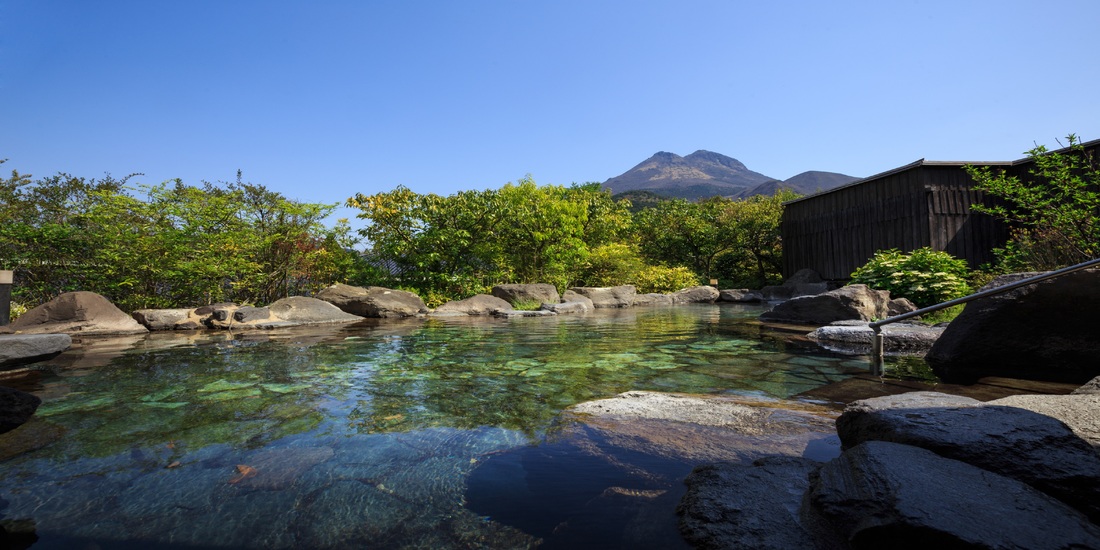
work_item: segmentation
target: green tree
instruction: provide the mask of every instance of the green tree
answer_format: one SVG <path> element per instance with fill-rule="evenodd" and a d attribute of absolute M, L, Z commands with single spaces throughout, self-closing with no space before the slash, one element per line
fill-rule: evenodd
<path fill-rule="evenodd" d="M 1008 271 L 1031 270 L 1048 270 L 1100 257 L 1100 166 L 1092 152 L 1085 150 L 1077 136 L 1071 134 L 1067 138 L 1069 144 L 1065 151 L 1048 151 L 1045 146 L 1038 146 L 1027 152 L 1032 164 L 1027 177 L 1020 177 L 987 167 L 967 166 L 967 171 L 976 183 L 976 187 L 1001 200 L 991 205 L 974 205 L 973 209 L 1006 220 L 1014 229 L 1013 236 L 1005 247 L 996 251 L 1001 269 Z"/>
<path fill-rule="evenodd" d="M 734 243 L 727 229 L 721 222 L 722 214 L 732 200 L 720 198 L 714 198 L 695 203 L 680 199 L 663 202 L 654 207 L 637 212 L 634 218 L 635 238 L 644 257 L 651 262 L 672 266 L 685 266 L 702 276 L 709 278 L 712 274 L 716 259 L 722 254 L 732 249 Z"/>

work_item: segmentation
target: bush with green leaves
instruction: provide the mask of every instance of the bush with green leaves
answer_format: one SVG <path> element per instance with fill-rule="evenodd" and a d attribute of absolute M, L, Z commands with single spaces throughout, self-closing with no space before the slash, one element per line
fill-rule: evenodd
<path fill-rule="evenodd" d="M 850 284 L 865 284 L 874 289 L 888 290 L 893 298 L 906 297 L 919 307 L 925 307 L 970 294 L 970 288 L 967 282 L 968 268 L 965 261 L 955 258 L 948 253 L 925 247 L 907 254 L 895 249 L 879 251 L 863 266 L 852 273 Z"/>

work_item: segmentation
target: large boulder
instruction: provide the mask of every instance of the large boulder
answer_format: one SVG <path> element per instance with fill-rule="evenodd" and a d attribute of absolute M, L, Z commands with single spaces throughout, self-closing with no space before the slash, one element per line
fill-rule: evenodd
<path fill-rule="evenodd" d="M 1020 408 L 1057 419 L 1067 425 L 1076 435 L 1092 445 L 1100 453 L 1100 394 L 1079 393 L 1070 395 L 1015 395 L 986 402 L 990 405 L 997 405 Z"/>
<path fill-rule="evenodd" d="M 18 390 L 6 387 L 0 386 L 0 433 L 4 433 L 12 430 L 27 422 L 37 409 L 41 402 L 37 396 Z"/>
<path fill-rule="evenodd" d="M 540 283 L 533 284 L 505 284 L 492 287 L 491 294 L 508 302 L 513 306 L 547 303 L 551 304 L 560 302 L 561 298 L 555 286 L 550 284 Z"/>
<path fill-rule="evenodd" d="M 359 316 L 346 313 L 330 303 L 319 299 L 306 297 L 288 297 L 276 301 L 265 308 L 270 311 L 270 316 L 285 323 L 304 324 L 322 324 L 355 322 L 363 319 Z M 266 322 L 267 317 L 254 321 L 260 324 Z"/>
<path fill-rule="evenodd" d="M 780 285 L 766 286 L 761 289 L 761 294 L 766 301 L 783 301 L 802 296 L 810 296 L 819 294 L 829 291 L 834 285 L 822 279 L 819 273 L 811 269 L 805 268 L 798 271 Z"/>
<path fill-rule="evenodd" d="M 382 287 L 359 287 L 342 284 L 335 284 L 320 291 L 315 297 L 332 304 L 347 313 L 363 317 L 385 318 L 412 317 L 427 314 L 429 310 L 421 298 L 412 292 L 390 289 Z"/>
<path fill-rule="evenodd" d="M 511 304 L 505 300 L 492 295 L 482 294 L 479 294 L 465 299 L 445 303 L 436 308 L 432 314 L 447 315 L 453 314 L 458 315 L 493 315 L 500 311 L 505 311 L 513 309 Z"/>
<path fill-rule="evenodd" d="M 36 334 L 30 335 L 20 334 L 16 335 L 0 335 L 0 369 L 6 369 L 32 363 L 48 360 L 58 355 L 70 347 L 72 343 L 71 337 L 66 334 Z"/>
<path fill-rule="evenodd" d="M 843 287 L 817 295 L 800 297 L 778 304 L 771 310 L 761 315 L 761 320 L 824 325 L 837 321 L 846 320 L 870 321 L 888 317 L 890 312 L 890 296 L 888 291 L 871 289 L 862 283 Z"/>
<path fill-rule="evenodd" d="M 970 383 L 984 376 L 992 376 L 1076 383 L 1083 383 L 1100 374 L 1100 325 L 1096 320 L 1100 305 L 1100 269 L 1094 268 L 1069 274 L 968 303 L 928 353 L 926 359 L 936 374 L 946 382 Z M 1033 274 L 1016 274 L 996 279 L 985 288 L 1000 286 Z"/>
<path fill-rule="evenodd" d="M 837 431 L 846 449 L 867 441 L 886 441 L 920 447 L 934 452 L 1028 484 L 1080 510 L 1094 519 L 1100 519 L 1100 457 L 1092 446 L 1057 419 L 1017 407 L 988 405 L 970 399 L 927 392 L 875 398 L 853 402 L 836 421 Z"/>
<path fill-rule="evenodd" d="M 636 294 L 633 303 L 634 306 L 669 306 L 675 303 L 672 295 L 660 293 L 648 293 L 644 294 Z"/>
<path fill-rule="evenodd" d="M 540 310 L 552 312 L 558 314 L 582 314 L 591 311 L 593 308 L 583 301 L 573 301 L 575 302 L 547 303 L 542 303 Z"/>
<path fill-rule="evenodd" d="M 762 292 L 758 290 L 744 289 L 727 289 L 720 291 L 719 301 L 741 303 L 755 303 L 764 301 L 764 296 Z"/>
<path fill-rule="evenodd" d="M 702 285 L 683 289 L 671 294 L 672 302 L 676 304 L 695 303 L 714 303 L 720 297 L 720 293 L 715 287 Z"/>
<path fill-rule="evenodd" d="M 15 332 L 27 334 L 59 333 L 89 335 L 118 334 L 133 334 L 149 332 L 146 328 L 115 306 L 103 296 L 92 292 L 79 291 L 62 294 L 53 300 L 34 308 L 17 318 L 10 326 Z"/>
<path fill-rule="evenodd" d="M 830 541 L 835 537 L 829 529 L 806 520 L 800 512 L 804 494 L 810 487 L 809 476 L 821 466 L 820 462 L 798 457 L 765 457 L 747 465 L 736 463 L 720 463 L 696 467 L 684 481 L 688 488 L 677 509 L 680 519 L 680 528 L 684 538 L 696 548 L 738 548 L 809 549 L 830 547 Z"/>
<path fill-rule="evenodd" d="M 632 285 L 624 285 L 612 287 L 575 287 L 570 289 L 575 293 L 583 296 L 589 299 L 593 302 L 595 308 L 623 308 L 633 306 L 635 297 L 637 293 L 636 287 Z"/>
<path fill-rule="evenodd" d="M 584 303 L 589 310 L 595 309 L 594 302 L 588 297 L 570 289 L 565 291 L 562 295 L 562 303 L 575 302 L 579 302 Z"/>
<path fill-rule="evenodd" d="M 811 475 L 811 488 L 808 499 L 813 515 L 824 518 L 852 548 L 1016 548 L 1100 548 L 1100 530 L 1083 516 L 1060 502 L 1018 481 L 916 447 L 872 440 L 849 450 Z"/>

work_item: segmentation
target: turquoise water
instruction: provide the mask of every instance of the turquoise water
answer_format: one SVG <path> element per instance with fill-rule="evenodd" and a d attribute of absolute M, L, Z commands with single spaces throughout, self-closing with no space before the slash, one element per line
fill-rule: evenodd
<path fill-rule="evenodd" d="M 634 390 L 740 394 L 784 398 L 866 371 L 866 360 L 837 356 L 785 341 L 754 323 L 759 307 L 701 306 L 642 308 L 572 317 L 365 323 L 353 326 L 261 333 L 157 334 L 120 340 L 90 342 L 45 364 L 33 377 L 2 382 L 37 394 L 44 400 L 32 422 L 0 438 L 0 527 L 38 548 L 318 548 L 335 547 L 439 548 L 556 546 L 553 533 L 525 531 L 522 519 L 499 521 L 469 504 L 487 497 L 466 493 L 473 472 L 496 458 L 498 469 L 517 451 L 554 448 L 543 440 L 558 413 L 572 404 Z M 516 480 L 536 486 L 539 468 L 515 462 Z"/>

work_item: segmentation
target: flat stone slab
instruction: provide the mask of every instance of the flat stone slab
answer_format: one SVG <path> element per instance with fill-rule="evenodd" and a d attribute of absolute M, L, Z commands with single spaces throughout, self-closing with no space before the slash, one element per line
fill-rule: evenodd
<path fill-rule="evenodd" d="M 874 332 L 866 322 L 836 324 L 820 327 L 806 336 L 826 349 L 843 353 L 862 355 L 870 352 L 873 342 Z M 893 323 L 882 327 L 884 351 L 899 353 L 923 353 L 930 349 L 944 331 L 945 327 L 936 327 L 914 324 Z"/>
<path fill-rule="evenodd" d="M 1092 446 L 1057 419 L 1017 407 L 982 404 L 971 399 L 919 391 L 917 395 L 907 394 L 858 401 L 850 405 L 835 423 L 845 449 L 870 441 L 884 441 L 916 446 L 1028 484 L 1080 510 L 1093 519 L 1100 518 L 1100 457 Z"/>
<path fill-rule="evenodd" d="M 68 334 L 9 334 L 0 336 L 0 369 L 6 369 L 47 360 L 60 354 L 71 346 L 72 340 Z"/>

